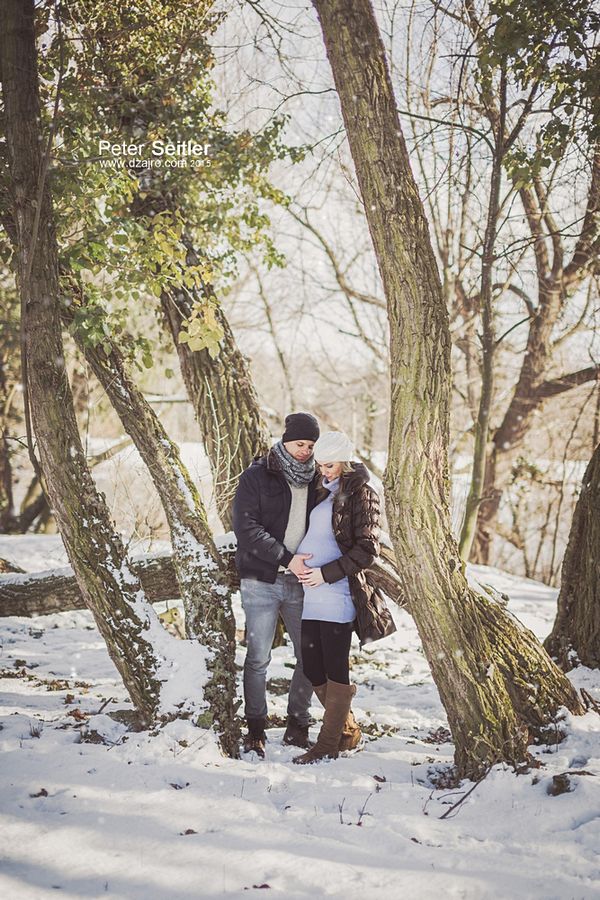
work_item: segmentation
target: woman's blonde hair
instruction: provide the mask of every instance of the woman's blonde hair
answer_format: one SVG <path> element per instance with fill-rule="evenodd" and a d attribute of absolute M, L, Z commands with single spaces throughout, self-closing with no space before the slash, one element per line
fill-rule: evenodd
<path fill-rule="evenodd" d="M 342 466 L 341 475 L 352 473 L 354 470 L 354 464 L 350 461 L 340 461 Z M 322 465 L 317 462 L 317 466 Z"/>

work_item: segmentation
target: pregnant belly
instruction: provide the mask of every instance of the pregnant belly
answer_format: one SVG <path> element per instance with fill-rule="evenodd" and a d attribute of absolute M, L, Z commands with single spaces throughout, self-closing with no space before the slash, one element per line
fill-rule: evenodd
<path fill-rule="evenodd" d="M 325 564 L 341 557 L 341 552 L 336 543 L 325 542 L 318 544 L 303 540 L 296 551 L 298 553 L 311 553 L 313 557 L 306 561 L 307 566 L 312 567 L 319 567 Z"/>

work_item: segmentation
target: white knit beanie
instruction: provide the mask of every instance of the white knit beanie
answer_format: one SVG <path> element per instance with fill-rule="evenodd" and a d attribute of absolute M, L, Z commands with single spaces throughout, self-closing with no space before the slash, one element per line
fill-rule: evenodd
<path fill-rule="evenodd" d="M 354 453 L 352 444 L 347 435 L 342 432 L 331 431 L 322 433 L 314 445 L 313 452 L 315 461 L 319 464 L 324 463 L 349 461 L 353 459 Z"/>

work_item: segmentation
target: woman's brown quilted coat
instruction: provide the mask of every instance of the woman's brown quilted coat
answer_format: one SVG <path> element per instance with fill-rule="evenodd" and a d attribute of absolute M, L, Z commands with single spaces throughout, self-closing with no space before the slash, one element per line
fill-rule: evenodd
<path fill-rule="evenodd" d="M 342 553 L 341 557 L 320 567 L 325 582 L 332 583 L 348 576 L 351 595 L 356 611 L 356 628 L 361 644 L 375 641 L 393 633 L 396 629 L 382 594 L 368 580 L 368 570 L 379 553 L 379 536 L 380 503 L 378 493 L 368 484 L 369 474 L 365 466 L 360 463 L 352 463 L 353 471 L 340 476 L 340 487 L 334 495 L 332 525 L 336 541 Z M 324 488 L 319 499 L 323 499 L 327 494 Z"/>

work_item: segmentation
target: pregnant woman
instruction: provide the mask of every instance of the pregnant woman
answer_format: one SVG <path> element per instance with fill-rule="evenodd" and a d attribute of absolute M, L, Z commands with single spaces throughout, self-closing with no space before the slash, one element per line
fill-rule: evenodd
<path fill-rule="evenodd" d="M 298 764 L 312 763 L 324 758 L 336 758 L 340 751 L 354 749 L 360 741 L 361 733 L 350 708 L 356 688 L 349 682 L 349 656 L 352 633 L 356 626 L 362 644 L 395 632 L 395 626 L 380 594 L 368 584 L 364 571 L 371 565 L 378 554 L 379 500 L 377 492 L 368 484 L 369 473 L 363 464 L 350 461 L 353 455 L 351 442 L 343 432 L 326 432 L 314 444 L 314 456 L 323 477 L 317 504 L 311 513 L 309 528 L 296 552 L 313 554 L 305 563 L 313 570 L 308 575 L 300 576 L 304 589 L 301 641 L 303 669 L 325 710 L 321 730 L 315 745 L 293 761 Z"/>

